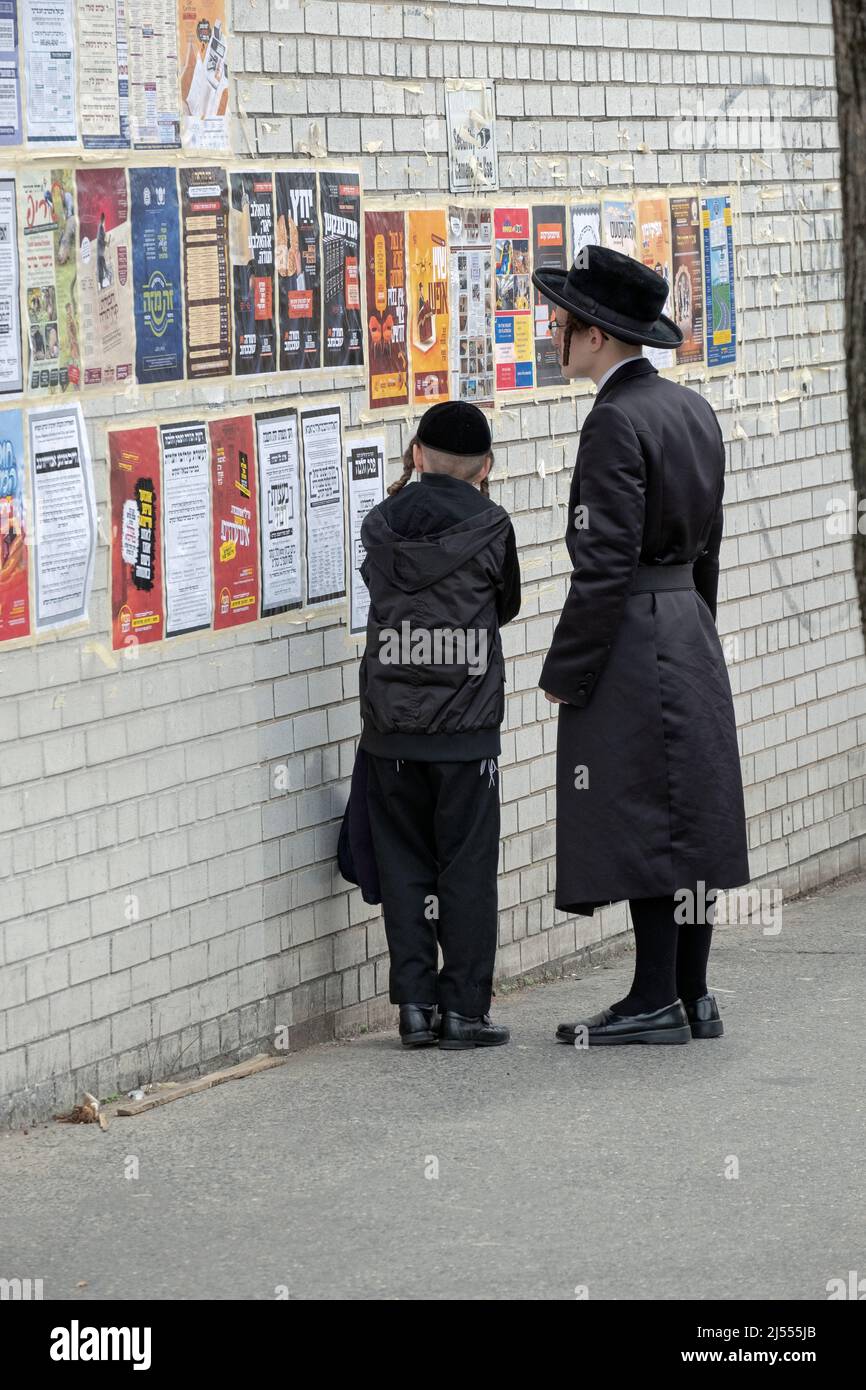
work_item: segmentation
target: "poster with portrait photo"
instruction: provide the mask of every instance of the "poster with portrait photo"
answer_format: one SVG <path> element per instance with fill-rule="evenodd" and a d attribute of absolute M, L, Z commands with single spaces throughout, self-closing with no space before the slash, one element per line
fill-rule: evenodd
<path fill-rule="evenodd" d="M 670 198 L 673 280 L 671 298 L 671 316 L 684 335 L 684 341 L 676 351 L 677 364 L 681 365 L 702 362 L 704 357 L 704 310 L 700 236 L 699 200 L 696 194 Z"/>
<path fill-rule="evenodd" d="M 448 256 L 451 307 L 450 390 L 453 399 L 465 400 L 478 405 L 492 405 L 494 397 L 493 298 L 493 231 L 492 210 L 488 207 L 451 205 L 448 209 Z"/>
<path fill-rule="evenodd" d="M 84 386 L 123 386 L 133 379 L 135 355 L 130 212 L 125 170 L 120 168 L 79 169 L 76 177 L 79 235 L 78 289 L 81 330 L 84 349 Z"/>

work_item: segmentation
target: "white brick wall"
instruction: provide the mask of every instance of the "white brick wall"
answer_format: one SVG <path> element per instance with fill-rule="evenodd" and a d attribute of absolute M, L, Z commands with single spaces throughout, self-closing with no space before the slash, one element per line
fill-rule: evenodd
<path fill-rule="evenodd" d="M 753 873 L 793 893 L 866 862 L 866 674 L 855 608 L 849 541 L 826 533 L 825 502 L 850 488 L 843 380 L 838 171 L 830 0 L 485 0 L 410 4 L 233 0 L 233 32 L 243 41 L 233 138 L 237 152 L 300 155 L 315 121 L 330 154 L 360 167 L 366 193 L 447 189 L 443 78 L 486 75 L 495 79 L 502 190 L 574 192 L 610 185 L 708 183 L 738 189 L 737 283 L 741 349 L 734 390 L 718 377 L 703 384 L 730 441 L 719 628 L 727 644 L 741 736 Z M 381 1024 L 390 1016 L 382 919 L 338 878 L 333 854 L 358 731 L 357 648 L 332 615 L 140 650 L 137 662 L 117 661 L 108 648 L 107 549 L 100 545 L 91 632 L 3 653 L 0 662 L 0 1113 L 15 1119 L 60 1109 L 85 1087 L 104 1096 L 157 1074 L 258 1048 L 284 1023 L 294 1045 Z M 555 722 L 535 683 L 565 587 L 564 508 L 579 428 L 591 401 L 584 395 L 509 407 L 497 415 L 494 496 L 513 513 L 525 573 L 524 613 L 506 633 L 509 679 L 502 762 L 503 828 L 499 972 L 509 977 L 565 959 L 623 929 L 625 907 L 570 921 L 552 910 Z M 779 124 L 780 147 L 694 150 L 679 143 L 678 125 L 700 97 L 715 110 L 763 110 Z M 105 422 L 143 408 L 133 397 L 87 402 L 101 515 L 106 513 Z M 183 409 L 277 393 L 276 386 L 158 390 L 156 409 Z M 348 427 L 362 424 L 364 387 L 317 381 L 316 394 L 338 394 Z M 393 467 L 412 428 L 408 419 L 386 424 Z M 278 393 L 296 398 L 313 388 L 286 378 Z M 565 182 L 553 179 L 550 156 L 559 158 Z"/>

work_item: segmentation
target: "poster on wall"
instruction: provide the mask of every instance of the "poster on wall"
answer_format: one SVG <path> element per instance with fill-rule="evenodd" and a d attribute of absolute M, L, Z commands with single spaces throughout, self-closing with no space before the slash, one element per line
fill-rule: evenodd
<path fill-rule="evenodd" d="M 212 484 L 212 557 L 214 584 L 214 629 L 230 628 L 258 619 L 259 587 L 258 530 L 253 417 L 248 414 L 209 422 Z"/>
<path fill-rule="evenodd" d="M 698 197 L 690 195 L 670 198 L 670 211 L 672 242 L 672 306 L 671 315 L 685 337 L 682 345 L 676 349 L 677 363 L 681 365 L 703 361 L 704 349 L 703 294 Z"/>
<path fill-rule="evenodd" d="M 110 431 L 108 435 L 110 504 L 111 512 L 111 602 L 112 648 L 118 650 L 163 639 L 163 606 L 161 512 L 159 446 L 157 426 L 150 426 Z"/>
<path fill-rule="evenodd" d="M 446 213 L 444 209 L 431 210 L 413 210 L 408 213 L 408 285 L 411 356 L 413 377 L 413 404 L 429 405 L 449 398 L 449 311 Z"/>
<path fill-rule="evenodd" d="M 451 397 L 481 405 L 494 402 L 492 231 L 492 210 L 487 207 L 461 207 L 451 205 L 448 210 L 451 328 Z"/>
<path fill-rule="evenodd" d="M 20 272 L 18 253 L 16 201 L 16 184 L 13 175 L 0 172 L 0 395 L 19 393 L 23 388 L 23 368 L 19 298 Z"/>
<path fill-rule="evenodd" d="M 302 544 L 300 490 L 300 471 L 297 414 L 293 411 L 272 411 L 256 415 L 256 425 L 260 510 L 261 558 L 261 616 L 267 617 L 302 605 Z"/>
<path fill-rule="evenodd" d="M 630 199 L 606 199 L 602 200 L 602 244 L 623 254 L 634 257 L 636 245 L 636 220 L 634 204 Z"/>
<path fill-rule="evenodd" d="M 369 402 L 371 409 L 405 405 L 408 401 L 408 374 L 406 322 L 405 222 L 403 212 L 371 211 L 365 213 L 365 236 L 368 357 L 369 371 Z"/>
<path fill-rule="evenodd" d="M 25 524 L 23 486 L 24 466 L 23 415 L 19 409 L 0 412 L 0 643 L 27 636 L 30 632 L 28 561 L 29 549 Z"/>
<path fill-rule="evenodd" d="M 0 0 L 0 146 L 16 146 L 22 143 L 21 85 L 19 68 L 20 46 L 18 23 L 18 0 Z"/>
<path fill-rule="evenodd" d="M 571 264 L 575 262 L 581 250 L 588 246 L 600 244 L 600 235 L 601 213 L 600 202 L 582 202 L 571 205 Z"/>
<path fill-rule="evenodd" d="M 321 279 L 316 174 L 304 171 L 280 171 L 275 174 L 276 238 L 276 265 L 279 313 L 279 366 L 281 371 L 302 371 L 321 367 Z"/>
<path fill-rule="evenodd" d="M 669 318 L 672 314 L 670 287 L 672 283 L 669 208 L 667 197 L 661 195 L 647 198 L 639 198 L 637 204 L 637 259 L 667 282 L 669 290 L 662 312 Z M 676 359 L 675 349 L 645 346 L 644 355 L 659 370 L 674 367 Z"/>
<path fill-rule="evenodd" d="M 360 182 L 358 174 L 326 171 L 320 174 L 322 229 L 322 253 L 324 344 L 324 367 L 357 367 L 363 365 L 363 339 L 361 314 L 360 267 Z"/>
<path fill-rule="evenodd" d="M 180 102 L 178 80 L 178 53 L 177 0 L 126 0 L 128 19 L 128 78 L 130 135 L 133 148 L 141 150 L 180 148 Z"/>
<path fill-rule="evenodd" d="M 187 378 L 192 379 L 230 375 L 232 366 L 228 252 L 228 188 L 225 170 L 217 166 L 180 169 L 181 206 L 183 223 L 184 306 L 186 329 L 186 352 Z"/>
<path fill-rule="evenodd" d="M 132 266 L 129 205 L 125 171 L 120 168 L 79 169 L 76 180 L 78 204 L 79 245 L 78 290 L 81 337 L 84 348 L 84 385 L 105 387 L 125 384 L 133 379 L 134 346 Z"/>
<path fill-rule="evenodd" d="M 31 489 L 34 524 L 35 625 L 38 632 L 87 619 L 96 544 L 96 513 L 91 459 L 80 405 L 74 404 L 28 412 Z"/>
<path fill-rule="evenodd" d="M 449 160 L 449 187 L 451 192 L 470 192 L 475 195 L 499 187 L 495 121 L 494 89 L 492 80 L 446 79 L 445 85 Z"/>
<path fill-rule="evenodd" d="M 194 422 L 160 427 L 163 462 L 163 566 L 166 607 L 166 637 L 211 627 L 212 609 L 209 462 L 207 432 L 204 423 Z"/>
<path fill-rule="evenodd" d="M 495 262 L 495 354 L 497 391 L 508 391 L 532 387 L 534 380 L 534 354 L 530 264 L 530 236 L 529 213 L 527 208 L 498 208 L 494 210 Z"/>
<path fill-rule="evenodd" d="M 80 350 L 75 294 L 76 268 L 76 213 L 73 172 L 68 169 L 29 170 L 22 178 L 21 189 L 24 211 L 23 250 L 28 346 L 28 390 L 35 395 L 76 390 L 80 384 Z"/>
<path fill-rule="evenodd" d="M 127 149 L 130 143 L 129 118 L 127 0 L 77 0 L 79 45 L 79 116 L 84 149 Z"/>
<path fill-rule="evenodd" d="M 231 199 L 229 240 L 232 268 L 235 356 L 236 375 L 257 375 L 275 371 L 277 366 L 274 288 L 274 238 L 273 177 L 270 172 L 245 172 L 233 172 L 230 177 Z"/>
<path fill-rule="evenodd" d="M 533 206 L 532 213 L 533 247 L 534 265 L 536 269 L 547 268 L 568 269 L 566 206 L 554 204 Z M 555 307 L 535 289 L 533 293 L 536 383 L 540 387 L 562 384 L 562 373 L 555 343 L 552 336 L 551 327 Z"/>
<path fill-rule="evenodd" d="M 361 440 L 352 440 L 347 446 L 349 531 L 351 562 L 350 569 L 350 634 L 359 634 L 366 629 L 369 606 L 369 592 L 359 572 L 366 553 L 360 539 L 361 526 L 368 512 L 384 499 L 385 436 L 372 436 Z"/>
<path fill-rule="evenodd" d="M 77 139 L 75 112 L 76 99 L 75 50 L 75 0 L 22 0 L 24 51 L 26 70 L 26 128 L 28 140 L 33 143 L 75 143 Z"/>
<path fill-rule="evenodd" d="M 335 602 L 345 596 L 345 535 L 343 493 L 343 476 L 340 407 L 326 407 L 302 412 L 300 417 L 303 455 L 306 536 L 304 545 L 307 568 L 307 601 L 309 605 Z"/>
<path fill-rule="evenodd" d="M 196 150 L 226 150 L 230 149 L 229 128 L 229 60 L 226 15 L 226 0 L 178 0 L 178 31 L 182 126 L 182 142 L 184 147 Z"/>
<path fill-rule="evenodd" d="M 183 374 L 182 295 L 181 285 L 179 209 L 175 170 L 170 167 L 148 166 L 129 170 L 132 234 L 133 292 L 135 327 L 135 375 L 140 383 L 149 385 L 181 379 Z"/>
<path fill-rule="evenodd" d="M 707 360 L 708 367 L 729 366 L 736 362 L 736 324 L 732 230 L 732 215 L 730 197 L 725 195 L 701 199 L 701 222 L 703 231 Z"/>

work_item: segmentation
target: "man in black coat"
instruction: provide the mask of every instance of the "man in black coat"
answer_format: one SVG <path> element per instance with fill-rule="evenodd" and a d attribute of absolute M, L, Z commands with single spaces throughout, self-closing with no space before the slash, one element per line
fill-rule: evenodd
<path fill-rule="evenodd" d="M 628 898 L 636 939 L 636 976 L 627 997 L 589 1019 L 559 1027 L 557 1038 L 574 1044 L 675 1043 L 721 1035 L 723 1026 L 705 978 L 712 933 L 712 904 L 718 891 L 747 883 L 749 875 L 742 783 L 730 683 L 714 621 L 723 519 L 724 449 L 720 427 L 708 402 L 697 393 L 661 376 L 641 353 L 641 344 L 675 348 L 683 335 L 663 313 L 668 283 L 648 268 L 605 247 L 584 248 L 571 270 L 538 269 L 532 280 L 555 307 L 555 334 L 564 378 L 591 377 L 599 391 L 583 429 L 571 488 L 566 542 L 573 568 L 568 594 L 538 683 L 559 710 L 557 773 L 557 908 L 586 916 L 607 903 Z"/>

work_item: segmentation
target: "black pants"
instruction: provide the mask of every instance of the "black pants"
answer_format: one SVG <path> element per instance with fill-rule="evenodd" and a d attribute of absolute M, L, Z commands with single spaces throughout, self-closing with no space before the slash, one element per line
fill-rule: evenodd
<path fill-rule="evenodd" d="M 434 1005 L 472 1017 L 486 1013 L 490 1005 L 497 936 L 497 881 L 500 823 L 498 773 L 495 760 L 463 762 L 422 762 L 368 757 L 368 811 L 381 886 L 386 935 L 390 954 L 390 1002 Z M 437 941 L 442 950 L 443 968 L 438 974 Z"/>

